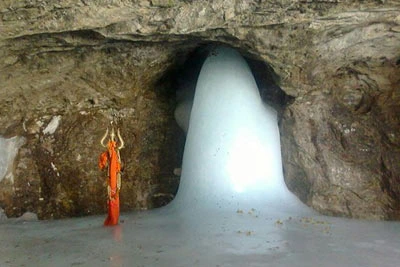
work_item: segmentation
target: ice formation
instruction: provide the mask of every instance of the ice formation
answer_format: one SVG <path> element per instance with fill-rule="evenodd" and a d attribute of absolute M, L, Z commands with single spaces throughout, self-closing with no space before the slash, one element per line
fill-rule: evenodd
<path fill-rule="evenodd" d="M 59 125 L 61 118 L 61 116 L 54 116 L 51 120 L 47 126 L 43 131 L 44 134 L 54 134 Z"/>
<path fill-rule="evenodd" d="M 193 104 L 193 100 L 187 99 L 185 98 L 178 104 L 175 110 L 175 118 L 177 123 L 183 131 L 187 134 L 188 131 L 190 118 L 191 110 Z"/>
<path fill-rule="evenodd" d="M 16 156 L 19 149 L 25 142 L 25 138 L 15 136 L 17 137 L 7 138 L 0 137 L 0 152 L 1 150 L 0 157 L 0 181 L 4 179 L 5 178 L 9 178 L 13 183 L 13 176 L 11 171 L 15 156 Z"/>
<path fill-rule="evenodd" d="M 229 48 L 220 47 L 213 50 L 204 63 L 197 82 L 193 106 L 191 110 L 189 128 L 184 153 L 181 181 L 178 193 L 173 205 L 178 205 L 180 210 L 189 211 L 200 209 L 212 210 L 257 209 L 274 206 L 279 209 L 292 207 L 305 208 L 287 189 L 283 179 L 280 149 L 280 139 L 276 111 L 262 103 L 255 80 L 246 62 L 237 51 Z M 185 99 L 178 107 L 180 113 L 184 109 L 190 111 L 187 105 L 189 100 Z"/>

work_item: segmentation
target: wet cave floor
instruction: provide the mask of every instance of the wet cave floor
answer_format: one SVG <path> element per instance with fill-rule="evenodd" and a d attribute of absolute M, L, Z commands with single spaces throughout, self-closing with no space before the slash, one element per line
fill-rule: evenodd
<path fill-rule="evenodd" d="M 199 216 L 177 213 L 173 205 L 156 210 L 122 214 L 120 225 L 113 227 L 102 227 L 104 216 L 95 216 L 83 218 L 49 221 L 26 222 L 10 219 L 0 224 L 0 266 L 183 266 L 341 266 L 399 266 L 400 258 L 400 222 L 376 222 L 338 218 L 315 215 L 302 216 L 273 210 L 267 213 L 255 209 L 226 211 Z"/>

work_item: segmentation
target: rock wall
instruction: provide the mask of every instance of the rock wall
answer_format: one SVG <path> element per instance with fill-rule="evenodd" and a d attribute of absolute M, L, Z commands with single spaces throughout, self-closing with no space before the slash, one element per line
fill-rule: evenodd
<path fill-rule="evenodd" d="M 19 1 L 4 0 L 0 4 L 0 134 L 2 138 L 23 137 L 27 141 L 19 150 L 13 165 L 13 183 L 8 178 L 0 181 L 0 205 L 9 216 L 17 216 L 26 211 L 38 212 L 40 218 L 55 218 L 104 212 L 104 176 L 96 168 L 97 155 L 102 151 L 98 141 L 114 113 L 118 115 L 123 136 L 127 139 L 127 147 L 122 153 L 126 168 L 122 194 L 123 209 L 128 210 L 158 206 L 170 200 L 179 180 L 173 173 L 173 169 L 179 167 L 183 136 L 173 119 L 175 104 L 173 79 L 166 74 L 181 64 L 196 47 L 208 43 L 217 42 L 235 47 L 251 58 L 267 63 L 273 72 L 274 81 L 291 99 L 282 106 L 281 128 L 284 168 L 287 185 L 305 202 L 323 213 L 349 217 L 383 219 L 399 219 L 400 185 L 400 3 L 395 0 L 380 1 L 370 0 L 361 1 L 309 0 L 288 1 L 224 0 L 204 1 L 152 0 L 148 1 L 112 0 L 84 1 L 29 0 Z"/>
<path fill-rule="evenodd" d="M 126 148 L 120 152 L 124 163 L 123 184 L 121 195 L 123 199 L 122 210 L 145 209 L 159 206 L 171 200 L 180 180 L 173 172 L 175 167 L 180 167 L 182 134 L 174 120 L 174 98 L 171 97 L 166 84 L 158 81 L 171 63 L 173 54 L 168 52 L 165 46 L 149 45 L 144 48 L 128 43 L 82 47 L 73 51 L 64 47 L 58 49 L 41 47 L 43 43 L 55 42 L 54 37 L 44 40 L 45 36 L 39 36 L 29 51 L 21 49 L 16 63 L 4 67 L 0 77 L 2 81 L 1 132 L 3 136 L 23 136 L 27 142 L 22 146 L 14 163 L 13 180 L 4 179 L 0 190 L 2 194 L 1 203 L 8 216 L 19 216 L 28 210 L 38 213 L 40 218 L 58 218 L 103 212 L 106 194 L 104 183 L 106 174 L 99 171 L 97 165 L 98 158 L 103 149 L 100 145 L 100 140 L 111 120 L 116 117 L 123 136 L 126 141 Z M 26 45 L 31 45 L 28 38 Z M 141 54 L 147 55 L 145 60 Z M 20 39 L 20 45 L 25 43 Z"/>

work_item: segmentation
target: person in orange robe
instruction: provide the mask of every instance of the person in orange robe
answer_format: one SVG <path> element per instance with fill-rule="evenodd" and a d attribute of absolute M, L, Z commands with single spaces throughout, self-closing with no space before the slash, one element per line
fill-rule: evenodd
<path fill-rule="evenodd" d="M 99 168 L 102 170 L 108 166 L 108 176 L 107 185 L 108 198 L 107 202 L 108 210 L 108 215 L 104 223 L 105 226 L 117 225 L 119 221 L 119 193 L 121 185 L 121 163 L 119 150 L 124 147 L 124 143 L 120 135 L 119 128 L 117 132 L 119 144 L 118 147 L 115 134 L 113 126 L 107 146 L 103 144 L 108 134 L 108 128 L 106 133 L 101 141 L 102 146 L 107 148 L 107 151 L 103 152 L 100 156 L 99 161 Z"/>

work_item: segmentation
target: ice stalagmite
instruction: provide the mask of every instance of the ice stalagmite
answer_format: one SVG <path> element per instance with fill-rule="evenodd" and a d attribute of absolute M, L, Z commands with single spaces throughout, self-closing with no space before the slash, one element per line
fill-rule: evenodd
<path fill-rule="evenodd" d="M 186 211 L 203 209 L 212 210 L 225 210 L 255 208 L 288 208 L 294 205 L 303 208 L 303 204 L 289 192 L 283 180 L 280 147 L 280 139 L 276 111 L 262 103 L 255 80 L 246 62 L 239 53 L 232 49 L 220 47 L 211 51 L 202 68 L 197 82 L 194 101 L 191 113 L 188 133 L 185 147 L 180 187 L 174 204 Z"/>

